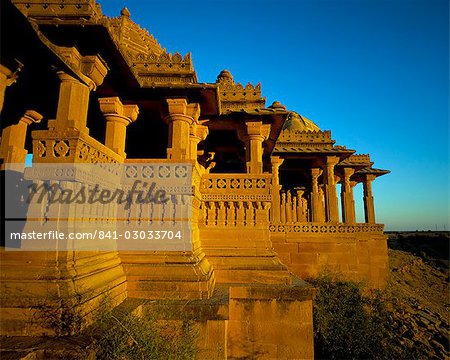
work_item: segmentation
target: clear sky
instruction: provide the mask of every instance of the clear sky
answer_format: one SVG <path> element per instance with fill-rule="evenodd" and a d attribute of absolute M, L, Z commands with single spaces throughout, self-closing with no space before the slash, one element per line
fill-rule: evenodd
<path fill-rule="evenodd" d="M 100 0 L 104 14 L 117 17 L 122 7 L 127 6 L 134 21 L 150 31 L 169 52 L 192 53 L 199 82 L 214 82 L 221 69 L 229 69 L 236 80 L 245 84 L 261 82 L 263 94 L 267 97 L 267 106 L 276 100 L 316 122 L 321 129 L 330 129 L 337 143 L 356 150 L 360 153 L 369 153 L 377 168 L 389 169 L 393 172 L 374 181 L 374 191 L 377 221 L 386 224 L 386 230 L 449 229 L 449 5 L 448 0 L 330 0 L 190 1 Z M 362 190 L 359 185 L 354 191 L 360 220 L 362 215 Z"/>

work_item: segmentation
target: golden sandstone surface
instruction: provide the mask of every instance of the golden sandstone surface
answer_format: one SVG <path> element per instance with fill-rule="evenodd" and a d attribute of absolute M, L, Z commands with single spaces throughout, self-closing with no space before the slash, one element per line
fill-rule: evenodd
<path fill-rule="evenodd" d="M 185 249 L 167 248 L 156 251 L 118 250 L 103 251 L 76 249 L 37 251 L 1 251 L 1 334 L 9 336 L 56 335 L 55 330 L 39 316 L 42 305 L 78 309 L 85 321 L 77 331 L 88 325 L 102 309 L 102 298 L 110 298 L 113 306 L 128 302 L 142 308 L 147 300 L 193 301 L 200 308 L 213 308 L 209 316 L 199 317 L 202 357 L 209 358 L 220 347 L 219 358 L 240 358 L 258 355 L 262 358 L 313 358 L 312 290 L 304 280 L 328 272 L 378 288 L 384 288 L 388 269 L 387 246 L 382 224 L 376 224 L 372 186 L 373 180 L 389 171 L 373 168 L 369 155 L 359 155 L 353 150 L 335 144 L 330 131 L 322 131 L 310 120 L 276 102 L 266 108 L 260 85 L 236 83 L 229 71 L 223 70 L 213 84 L 198 84 L 190 55 L 170 54 L 145 30 L 131 20 L 129 11 L 124 9 L 119 17 L 107 19 L 93 0 L 66 1 L 12 0 L 2 7 L 2 22 L 9 18 L 11 41 L 4 41 L 0 69 L 0 108 L 3 118 L 0 151 L 2 171 L 12 172 L 21 180 L 53 183 L 66 190 L 93 185 L 92 178 L 110 188 L 116 179 L 111 173 L 73 173 L 62 178 L 57 171 L 38 171 L 56 166 L 104 164 L 132 167 L 136 164 L 186 164 L 193 170 L 188 192 L 176 196 L 189 196 L 190 232 L 188 245 Z M 155 216 L 108 207 L 107 216 L 98 220 L 105 210 L 92 206 L 83 208 L 83 218 L 97 220 L 92 227 L 124 231 L 143 230 L 145 221 L 155 221 Z M 62 231 L 69 231 L 77 220 L 69 217 L 62 219 L 60 204 L 48 204 L 47 213 L 53 215 L 53 225 Z M 353 188 L 360 182 L 364 188 L 365 223 L 356 223 Z M 33 212 L 42 210 L 31 203 L 26 213 L 24 229 L 40 229 Z M 33 164 L 25 169 L 26 155 L 33 154 Z M 162 207 L 154 206 L 152 211 L 167 216 Z M 145 172 L 138 172 L 136 179 L 144 180 Z M 340 205 L 336 184 L 341 184 Z"/>

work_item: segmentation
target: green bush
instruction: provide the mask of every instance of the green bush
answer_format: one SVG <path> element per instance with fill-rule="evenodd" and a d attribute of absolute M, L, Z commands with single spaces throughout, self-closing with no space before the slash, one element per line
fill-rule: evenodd
<path fill-rule="evenodd" d="M 192 326 L 191 322 L 187 320 L 176 322 L 159 321 L 151 317 L 139 317 L 131 313 L 125 314 L 117 314 L 117 312 L 103 313 L 96 324 L 98 354 L 97 359 L 119 360 L 150 359 L 194 359 L 197 352 L 195 344 L 197 335 Z"/>
<path fill-rule="evenodd" d="M 414 349 L 404 348 L 401 344 L 400 337 L 396 330 L 398 326 L 387 309 L 383 300 L 382 293 L 378 291 L 363 293 L 360 285 L 346 281 L 334 280 L 329 276 L 323 276 L 310 282 L 318 289 L 314 303 L 314 331 L 315 353 L 317 359 L 408 359 L 415 358 Z"/>

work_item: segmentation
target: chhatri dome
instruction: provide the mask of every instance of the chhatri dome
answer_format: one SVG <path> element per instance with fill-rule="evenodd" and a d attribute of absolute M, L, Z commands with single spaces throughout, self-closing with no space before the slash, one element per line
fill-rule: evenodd
<path fill-rule="evenodd" d="M 282 130 L 288 130 L 293 131 L 291 130 L 306 131 L 320 131 L 320 128 L 313 122 L 307 118 L 293 111 L 289 113 L 287 119 L 284 124 Z M 286 107 L 278 101 L 274 101 L 271 106 L 269 106 L 270 109 L 279 110 L 286 110 Z"/>
<path fill-rule="evenodd" d="M 292 130 L 305 131 L 320 131 L 320 129 L 314 122 L 303 116 L 295 112 L 290 112 L 287 119 L 285 123 L 284 122 L 283 130 L 287 130 L 294 131 Z"/>

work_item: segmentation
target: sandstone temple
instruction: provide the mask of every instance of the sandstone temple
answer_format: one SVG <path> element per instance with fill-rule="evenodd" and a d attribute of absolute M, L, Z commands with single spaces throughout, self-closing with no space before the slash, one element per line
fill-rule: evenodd
<path fill-rule="evenodd" d="M 314 292 L 307 280 L 326 272 L 362 282 L 373 288 L 384 288 L 388 269 L 387 241 L 382 224 L 377 223 L 372 188 L 375 179 L 390 172 L 374 168 L 370 156 L 336 144 L 330 131 L 320 129 L 315 123 L 277 101 L 267 106 L 260 85 L 237 83 L 229 71 L 222 70 L 214 83 L 199 83 L 190 54 L 168 53 L 149 32 L 134 22 L 125 7 L 117 17 L 106 17 L 95 0 L 1 0 L 0 112 L 1 125 L 0 162 L 3 174 L 13 173 L 18 182 L 52 183 L 66 189 L 93 185 L 95 181 L 110 186 L 117 176 L 106 165 L 125 166 L 129 177 L 143 179 L 167 164 L 184 164 L 191 169 L 189 184 L 173 197 L 174 214 L 181 198 L 188 198 L 190 222 L 187 247 L 150 250 L 101 250 L 10 251 L 3 240 L 0 252 L 1 290 L 0 327 L 2 336 L 55 336 L 56 332 L 39 313 L 43 301 L 49 301 L 56 308 L 67 307 L 81 312 L 85 321 L 78 331 L 91 324 L 104 303 L 100 300 L 107 296 L 116 307 L 126 304 L 143 314 L 151 310 L 146 301 L 168 301 L 181 312 L 188 307 L 200 329 L 199 346 L 202 358 L 257 358 L 302 359 L 314 358 L 312 303 Z M 105 210 L 95 206 L 83 209 L 83 219 L 121 230 L 135 228 L 146 231 L 156 212 L 125 213 L 111 205 Z M 45 207 L 46 216 L 53 217 L 60 231 L 73 226 L 70 216 L 62 220 L 62 206 L 48 203 Z M 45 228 L 48 222 L 39 220 L 31 205 L 11 220 L 25 219 L 24 228 Z M 104 175 L 58 171 L 58 166 L 100 164 Z M 358 224 L 355 213 L 355 196 L 363 197 L 365 221 Z M 10 203 L 3 201 L 2 217 L 3 235 L 10 219 L 7 214 Z M 363 194 L 353 192 L 358 182 L 363 184 Z M 2 197 L 15 197 L 2 185 Z M 171 214 L 154 206 L 160 218 Z"/>

